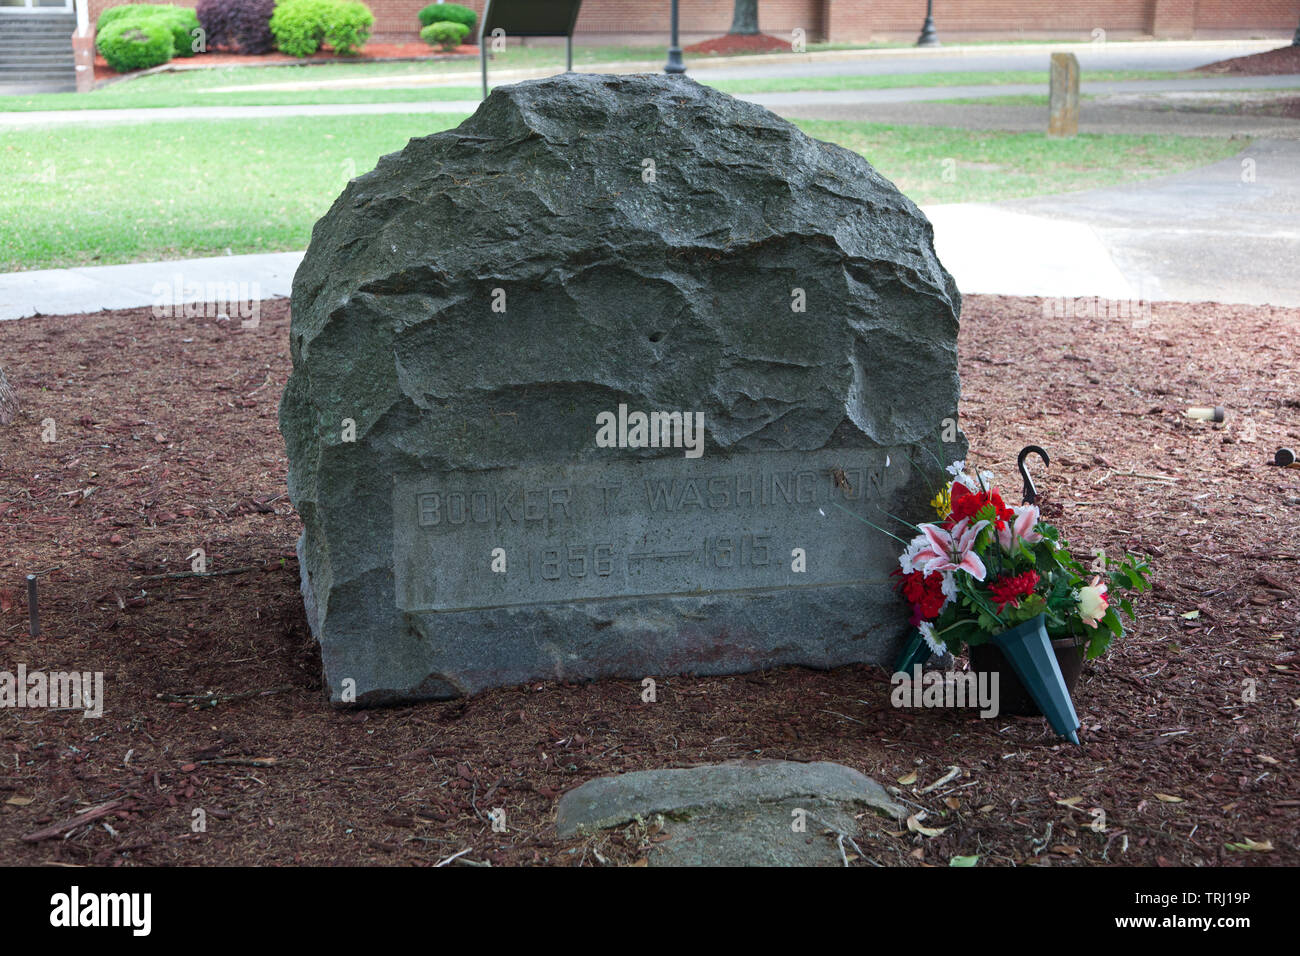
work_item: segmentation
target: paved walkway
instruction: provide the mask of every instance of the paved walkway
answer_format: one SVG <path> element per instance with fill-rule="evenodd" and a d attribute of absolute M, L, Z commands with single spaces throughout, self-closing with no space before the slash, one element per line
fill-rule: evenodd
<path fill-rule="evenodd" d="M 1046 132 L 1047 122 L 1046 106 L 935 102 L 830 104 L 805 102 L 768 107 L 788 119 L 816 119 L 1015 132 Z M 1300 139 L 1300 121 L 1280 117 L 1174 109 L 1145 107 L 1105 100 L 1081 101 L 1078 131 L 1085 134 L 1130 134 L 1138 133 L 1229 138 L 1253 138 Z"/>
<path fill-rule="evenodd" d="M 1141 41 L 1104 44 L 1076 43 L 985 44 L 921 49 L 914 47 L 737 56 L 718 58 L 687 57 L 688 75 L 705 82 L 755 78 L 782 78 L 837 75 L 866 75 L 1045 69 L 1050 52 L 1074 52 L 1084 70 L 1187 70 L 1225 59 L 1261 52 L 1287 45 L 1290 37 L 1267 40 L 1167 41 Z M 480 84 L 480 72 L 475 69 L 463 71 L 332 78 L 328 79 L 300 78 L 250 85 L 215 87 L 202 92 L 273 90 L 277 91 L 380 88 L 389 89 Z M 580 70 L 616 73 L 662 71 L 663 59 L 649 61 L 580 66 Z M 554 75 L 556 68 L 492 69 L 491 79 L 498 84 Z"/>
<path fill-rule="evenodd" d="M 1085 297 L 1120 300 L 1213 301 L 1300 307 L 1300 141 L 1258 141 L 1239 156 L 1204 168 L 1133 185 L 1005 202 L 924 206 L 935 227 L 938 253 L 964 293 Z M 288 295 L 301 252 L 0 274 L 0 319 L 154 305 L 180 282 L 182 286 L 245 283 L 254 299 Z M 1243 180 L 1243 160 L 1253 160 L 1253 181 Z"/>
<path fill-rule="evenodd" d="M 1054 196 L 1042 196 L 997 204 L 1009 214 L 1048 218 L 1059 224 L 1087 224 L 1133 289 L 1152 300 L 1203 301 L 1207 300 L 1300 307 L 1300 140 L 1256 141 L 1236 157 L 1205 167 L 1142 183 Z"/>
<path fill-rule="evenodd" d="M 989 293 L 1157 301 L 1208 301 L 1300 307 L 1300 141 L 1258 141 L 1236 157 L 1203 168 L 1137 184 L 989 204 L 977 203 L 924 207 L 935 228 L 937 252 L 964 293 Z M 1244 160 L 1253 160 L 1253 181 L 1243 180 Z"/>
<path fill-rule="evenodd" d="M 289 296 L 293 276 L 303 256 L 303 251 L 65 269 L 38 270 L 0 274 L 0 321 L 38 314 L 54 315 L 170 304 L 178 300 L 173 290 L 198 285 L 207 290 L 210 284 L 222 290 L 237 289 L 245 282 L 250 300 Z M 212 297 L 228 301 L 236 297 L 220 295 Z M 193 301 L 193 297 L 185 293 L 182 301 Z"/>
<path fill-rule="evenodd" d="M 44 111 L 0 113 L 0 129 L 91 124 L 163 122 L 196 122 L 227 119 L 257 119 L 299 116 L 317 116 L 442 113 L 467 114 L 477 110 L 478 100 L 242 106 L 197 106 L 127 109 Z M 909 122 L 906 117 L 923 115 L 912 104 L 926 101 L 1046 93 L 1045 84 L 985 84 L 956 86 L 741 94 L 737 98 L 762 105 L 784 116 L 888 122 Z M 1209 77 L 1184 80 L 1081 82 L 1081 94 L 1143 93 L 1275 89 L 1300 89 L 1300 75 L 1261 77 Z M 988 106 L 977 109 L 1003 111 L 1013 129 L 1029 122 L 1030 110 L 1035 118 L 1028 129 L 1042 129 L 1045 125 L 1041 108 Z M 1096 104 L 1081 103 L 1081 124 L 1100 108 Z M 992 126 L 975 128 L 1009 128 L 995 122 L 1001 115 L 993 113 Z M 1300 126 L 1296 121 L 1281 121 L 1281 128 Z M 920 120 L 925 125 L 962 125 L 966 123 L 936 123 Z M 1260 127 L 1268 131 L 1270 117 Z M 980 123 L 973 113 L 970 124 Z M 948 104 L 948 108 L 960 111 L 961 107 Z"/>

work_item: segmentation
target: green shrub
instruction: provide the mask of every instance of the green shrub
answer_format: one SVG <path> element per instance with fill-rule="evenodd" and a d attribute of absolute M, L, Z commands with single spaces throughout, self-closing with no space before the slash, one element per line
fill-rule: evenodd
<path fill-rule="evenodd" d="M 194 31 L 202 29 L 194 9 L 168 5 L 155 8 L 158 12 L 151 15 L 157 22 L 165 24 L 173 33 L 174 55 L 182 57 L 189 57 L 195 55 L 194 44 L 195 36 Z"/>
<path fill-rule="evenodd" d="M 277 48 L 287 54 L 297 57 L 306 57 L 315 53 L 325 38 L 325 19 L 324 6 L 327 0 L 282 0 L 277 3 L 269 22 L 270 29 L 275 38 Z"/>
<path fill-rule="evenodd" d="M 110 8 L 102 13 L 97 23 L 97 35 L 111 25 L 125 23 L 138 24 L 145 20 L 161 23 L 173 34 L 173 55 L 187 57 L 194 55 L 194 35 L 192 31 L 200 29 L 198 17 L 193 9 L 173 5 L 157 4 L 128 4 Z"/>
<path fill-rule="evenodd" d="M 140 11 L 146 12 L 158 9 L 152 4 L 126 4 L 112 7 L 102 12 L 96 24 L 96 30 L 97 34 L 113 23 L 125 17 L 133 17 Z"/>
<path fill-rule="evenodd" d="M 368 7 L 358 0 L 341 0 L 333 4 L 326 23 L 325 40 L 338 55 L 349 56 L 358 52 L 370 36 L 374 21 L 374 16 Z"/>
<path fill-rule="evenodd" d="M 96 46 L 111 68 L 120 73 L 152 67 L 168 62 L 174 56 L 174 43 L 173 34 L 166 24 L 155 18 L 132 19 L 127 17 L 98 30 Z"/>
<path fill-rule="evenodd" d="M 374 19 L 370 9 L 358 0 L 279 0 L 268 24 L 280 51 L 296 57 L 307 57 L 316 52 L 323 43 L 327 43 L 340 55 L 351 55 L 358 51 L 369 37 Z"/>
<path fill-rule="evenodd" d="M 425 27 L 440 22 L 449 22 L 463 24 L 466 28 L 466 35 L 473 33 L 477 19 L 476 13 L 471 9 L 461 5 L 452 3 L 442 3 L 440 4 L 431 4 L 421 9 L 417 15 L 420 23 Z"/>
<path fill-rule="evenodd" d="M 468 28 L 461 23 L 449 22 L 435 22 L 421 29 L 420 38 L 430 45 L 439 45 L 445 51 L 453 50 L 463 41 L 468 32 Z"/>

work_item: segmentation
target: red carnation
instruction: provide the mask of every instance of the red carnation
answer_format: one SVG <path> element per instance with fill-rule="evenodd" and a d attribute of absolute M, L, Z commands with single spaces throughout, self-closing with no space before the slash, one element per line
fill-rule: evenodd
<path fill-rule="evenodd" d="M 1006 605 L 1018 606 L 1020 597 L 1025 597 L 1033 593 L 1039 581 L 1038 572 L 1030 570 L 1017 575 L 1003 576 L 989 585 L 989 590 L 997 605 L 997 612 L 1001 613 Z"/>
<path fill-rule="evenodd" d="M 936 573 L 927 576 L 922 572 L 916 571 L 906 575 L 901 575 L 900 589 L 907 600 L 914 606 L 914 624 L 922 620 L 932 620 L 937 618 L 947 598 L 942 592 L 943 575 Z"/>
<path fill-rule="evenodd" d="M 1008 520 L 1014 520 L 1015 514 L 1010 508 L 1006 507 L 997 490 L 993 489 L 988 491 L 972 492 L 960 481 L 953 485 L 951 495 L 951 513 L 948 524 L 948 528 L 966 518 L 972 518 L 987 506 L 992 505 L 995 512 L 995 527 L 1000 530 Z"/>

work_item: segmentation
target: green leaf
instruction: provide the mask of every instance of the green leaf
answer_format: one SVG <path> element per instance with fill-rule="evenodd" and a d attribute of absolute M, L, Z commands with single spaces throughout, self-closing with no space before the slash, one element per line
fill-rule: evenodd
<path fill-rule="evenodd" d="M 955 856 L 950 859 L 949 867 L 975 867 L 979 859 L 978 855 L 970 856 Z"/>
<path fill-rule="evenodd" d="M 1123 633 L 1123 628 L 1122 623 L 1116 610 L 1113 607 L 1108 609 L 1106 613 L 1101 620 L 1101 624 L 1107 627 L 1115 637 L 1122 637 Z"/>
<path fill-rule="evenodd" d="M 1110 645 L 1112 638 L 1112 633 L 1109 629 L 1095 628 L 1088 642 L 1086 656 L 1086 660 L 1093 660 L 1103 655 Z"/>

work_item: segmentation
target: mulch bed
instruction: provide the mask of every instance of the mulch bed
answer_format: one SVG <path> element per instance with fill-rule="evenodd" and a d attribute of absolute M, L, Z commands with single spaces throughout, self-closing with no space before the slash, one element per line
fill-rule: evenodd
<path fill-rule="evenodd" d="M 541 680 L 456 701 L 347 712 L 329 707 L 299 595 L 293 546 L 300 524 L 288 502 L 276 407 L 289 372 L 287 302 L 265 302 L 257 329 L 217 318 L 154 318 L 148 308 L 0 323 L 0 356 L 25 408 L 0 435 L 0 669 L 104 671 L 106 708 L 100 720 L 60 711 L 0 708 L 0 855 L 11 864 L 432 864 L 468 849 L 458 862 L 567 865 L 640 861 L 658 835 L 638 828 L 590 839 L 558 840 L 552 827 L 556 797 L 595 775 L 746 757 L 841 761 L 893 787 L 942 832 L 934 838 L 873 825 L 863 851 L 891 865 L 946 865 L 953 855 L 980 855 L 980 865 L 1300 865 L 1300 776 L 1297 772 L 1300 471 L 1268 467 L 1275 446 L 1300 447 L 1300 389 L 1293 344 L 1300 336 L 1300 309 L 1156 303 L 1147 325 L 1109 318 L 1044 319 L 1039 300 L 972 296 L 965 303 L 960 345 L 964 423 L 975 463 L 996 469 L 1014 496 L 1014 455 L 1028 442 L 1047 447 L 1053 466 L 1037 478 L 1047 511 L 1077 547 L 1149 554 L 1157 583 L 1139 605 L 1140 623 L 1085 673 L 1076 692 L 1082 747 L 1057 742 L 1043 720 L 892 708 L 886 671 L 866 666 L 702 678 L 659 676 L 659 702 L 641 703 L 640 677 L 578 685 Z M 40 574 L 41 637 L 29 638 L 23 576 Z M 1228 405 L 1223 425 L 1187 419 L 1187 405 Z M 214 576 L 187 576 L 191 550 L 205 548 Z M 486 814 L 504 806 L 509 832 L 493 833 Z M 206 811 L 207 833 L 191 833 L 193 809 Z M 43 419 L 56 423 L 57 443 L 39 441 Z M 1244 681 L 1254 681 L 1256 702 L 1243 702 Z M 954 766 L 959 775 L 927 793 Z"/>
<path fill-rule="evenodd" d="M 1253 75 L 1279 75 L 1300 73 L 1300 46 L 1289 46 L 1252 55 L 1222 60 L 1197 68 L 1195 72 L 1218 74 Z"/>
<path fill-rule="evenodd" d="M 729 55 L 749 53 L 791 52 L 791 43 L 762 33 L 751 35 L 731 34 L 701 42 L 683 48 L 684 53 L 703 55 L 707 54 L 718 55 Z"/>
<path fill-rule="evenodd" d="M 358 63 L 392 61 L 441 60 L 472 57 L 477 58 L 479 54 L 478 45 L 462 45 L 447 53 L 421 41 L 395 44 L 367 43 L 359 55 L 351 57 L 339 57 L 326 47 L 309 57 L 299 58 L 276 52 L 258 55 L 252 55 L 221 51 L 212 51 L 191 57 L 176 58 L 163 66 L 150 71 L 132 71 L 123 75 L 110 68 L 102 56 L 97 55 L 94 62 L 95 82 L 113 80 L 146 72 L 176 72 L 194 69 L 207 69 L 285 65 L 306 65 L 326 63 Z"/>

